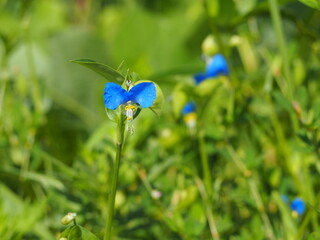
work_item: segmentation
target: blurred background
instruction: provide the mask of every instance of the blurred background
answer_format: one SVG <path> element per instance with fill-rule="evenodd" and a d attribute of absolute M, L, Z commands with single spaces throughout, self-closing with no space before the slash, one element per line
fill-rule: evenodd
<path fill-rule="evenodd" d="M 46 0 L 0 0 L 0 240 L 35 239 L 57 239 L 64 227 L 59 221 L 67 212 L 77 212 L 77 221 L 101 238 L 104 230 L 110 176 L 115 150 L 114 144 L 115 124 L 106 117 L 103 101 L 103 91 L 106 81 L 100 75 L 69 61 L 84 58 L 92 59 L 117 69 L 121 62 L 124 73 L 128 70 L 138 73 L 142 79 L 152 80 L 162 88 L 166 101 L 160 119 L 149 110 L 144 110 L 135 121 L 135 134 L 127 137 L 120 169 L 119 187 L 117 194 L 114 233 L 116 239 L 213 239 L 201 186 L 204 173 L 199 160 L 205 155 L 208 159 L 212 183 L 209 199 L 220 239 L 318 239 L 320 189 L 319 108 L 320 4 L 315 0 L 250 0 L 246 1 L 228 0 Z M 223 53 L 228 63 L 231 75 L 209 80 L 208 85 L 194 84 L 193 75 L 205 70 L 206 64 L 202 56 L 210 57 L 216 53 Z M 183 118 L 181 111 L 186 101 L 195 101 L 202 114 L 197 117 L 200 140 Z M 306 208 L 298 212 L 290 203 L 298 197 Z"/>

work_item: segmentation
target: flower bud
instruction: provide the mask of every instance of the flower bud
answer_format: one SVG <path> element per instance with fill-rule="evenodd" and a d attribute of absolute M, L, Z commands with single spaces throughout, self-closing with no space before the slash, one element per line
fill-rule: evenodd
<path fill-rule="evenodd" d="M 76 218 L 76 213 L 73 213 L 71 212 L 67 214 L 67 215 L 62 218 L 61 222 L 62 224 L 66 225 L 68 224 Z"/>
<path fill-rule="evenodd" d="M 162 192 L 158 190 L 152 190 L 151 193 L 152 198 L 155 199 L 160 199 L 162 195 Z"/>
<path fill-rule="evenodd" d="M 217 43 L 212 35 L 208 35 L 204 40 L 202 43 L 202 51 L 205 55 L 210 56 L 212 56 L 218 53 L 219 52 L 219 48 Z"/>

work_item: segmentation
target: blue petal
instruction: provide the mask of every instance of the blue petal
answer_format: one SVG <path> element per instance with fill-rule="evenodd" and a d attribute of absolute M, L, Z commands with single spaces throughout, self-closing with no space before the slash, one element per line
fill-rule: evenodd
<path fill-rule="evenodd" d="M 129 96 L 128 92 L 119 85 L 112 82 L 108 83 L 107 83 L 105 88 L 104 91 L 104 103 L 107 108 L 112 110 L 116 109 L 119 105 L 126 103 L 128 100 L 129 102 Z"/>
<path fill-rule="evenodd" d="M 216 54 L 212 59 L 210 63 L 206 66 L 206 72 L 208 77 L 216 77 L 219 75 L 229 75 L 229 69 L 226 61 L 223 55 L 219 54 Z"/>
<path fill-rule="evenodd" d="M 304 201 L 300 198 L 297 198 L 293 199 L 293 200 L 291 204 L 291 210 L 293 211 L 295 211 L 299 214 L 297 215 L 302 215 L 305 211 L 305 205 Z"/>
<path fill-rule="evenodd" d="M 144 82 L 140 83 L 131 88 L 129 92 L 131 102 L 137 103 L 143 108 L 147 108 L 152 106 L 156 98 L 156 88 L 154 83 L 150 82 Z"/>
<path fill-rule="evenodd" d="M 204 73 L 200 73 L 195 75 L 194 74 L 194 79 L 196 84 L 200 84 L 203 80 L 207 79 L 209 77 Z"/>
<path fill-rule="evenodd" d="M 195 112 L 195 110 L 196 108 L 194 103 L 192 102 L 188 102 L 184 107 L 182 110 L 182 114 L 185 115 L 190 113 Z"/>

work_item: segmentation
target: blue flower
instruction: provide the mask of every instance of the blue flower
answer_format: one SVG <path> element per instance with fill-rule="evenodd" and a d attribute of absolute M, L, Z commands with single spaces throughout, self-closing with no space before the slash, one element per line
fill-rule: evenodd
<path fill-rule="evenodd" d="M 189 114 L 190 113 L 195 112 L 196 108 L 194 103 L 192 102 L 188 102 L 184 107 L 182 110 L 182 114 L 185 115 Z"/>
<path fill-rule="evenodd" d="M 135 112 L 139 106 L 143 108 L 147 108 L 152 106 L 156 98 L 156 88 L 154 83 L 150 82 L 143 82 L 133 86 L 128 92 L 119 85 L 112 82 L 106 84 L 104 91 L 104 103 L 106 107 L 111 110 L 115 110 L 117 108 L 121 105 L 125 105 L 125 109 L 127 118 L 127 120 L 132 120 Z"/>
<path fill-rule="evenodd" d="M 184 107 L 182 110 L 182 114 L 185 122 L 190 132 L 191 133 L 193 134 L 195 130 L 196 126 L 197 117 L 196 110 L 196 105 L 192 102 L 188 102 Z"/>
<path fill-rule="evenodd" d="M 194 78 L 196 84 L 199 84 L 206 79 L 216 77 L 220 75 L 229 75 L 230 73 L 226 60 L 222 54 L 217 54 L 212 57 L 212 58 L 208 60 L 206 66 L 205 73 L 200 73 L 195 75 Z"/>
<path fill-rule="evenodd" d="M 294 198 L 291 203 L 290 207 L 293 213 L 293 215 L 296 215 L 300 216 L 304 214 L 303 213 L 305 212 L 306 207 L 304 201 L 300 198 Z"/>

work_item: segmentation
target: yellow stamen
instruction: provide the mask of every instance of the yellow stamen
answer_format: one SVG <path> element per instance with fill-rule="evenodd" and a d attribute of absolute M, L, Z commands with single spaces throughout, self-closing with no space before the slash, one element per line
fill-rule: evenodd
<path fill-rule="evenodd" d="M 126 105 L 124 109 L 125 109 L 126 114 L 127 118 L 127 120 L 132 120 L 135 112 L 137 109 L 137 107 L 133 105 L 129 104 L 130 105 Z"/>
<path fill-rule="evenodd" d="M 292 213 L 291 213 L 293 218 L 297 218 L 299 216 L 298 212 L 293 210 Z"/>
<path fill-rule="evenodd" d="M 197 117 L 196 113 L 194 112 L 190 112 L 192 113 L 189 113 L 184 116 L 184 120 L 187 124 L 190 123 L 195 122 Z"/>

